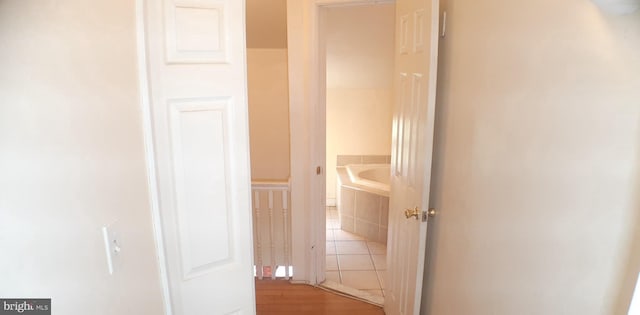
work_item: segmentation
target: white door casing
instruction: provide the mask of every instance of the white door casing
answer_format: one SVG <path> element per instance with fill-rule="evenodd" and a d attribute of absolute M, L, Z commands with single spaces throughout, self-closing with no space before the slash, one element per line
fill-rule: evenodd
<path fill-rule="evenodd" d="M 311 70 L 316 72 L 311 75 L 318 80 L 318 89 L 312 90 L 312 98 L 318 101 L 313 114 L 317 118 L 312 120 L 311 128 L 315 131 L 312 140 L 312 163 L 316 164 L 315 176 L 312 177 L 311 188 L 311 201 L 314 206 L 313 213 L 313 219 L 315 223 L 315 242 L 316 280 L 311 283 L 323 283 L 326 279 L 326 175 L 326 59 L 326 47 L 324 29 L 326 10 L 326 6 L 319 5 L 315 7 L 314 13 L 317 29 L 314 42 L 316 46 L 314 50 L 317 53 L 315 57 L 319 65 Z"/>
<path fill-rule="evenodd" d="M 429 198 L 433 144 L 437 62 L 439 19 L 439 2 L 435 0 L 397 0 L 396 5 L 396 28 L 395 103 L 393 123 L 392 164 L 387 263 L 388 265 L 385 281 L 385 311 L 387 315 L 406 314 L 419 314 L 426 249 L 427 222 L 422 220 L 422 214 L 417 218 L 406 219 L 404 211 L 416 207 L 425 213 L 429 207 Z"/>
<path fill-rule="evenodd" d="M 164 251 L 169 295 L 169 314 L 255 314 L 255 306 L 252 251 L 252 229 L 248 129 L 248 111 L 246 87 L 245 10 L 243 0 L 149 0 L 144 2 L 145 29 L 151 124 L 158 193 L 158 207 L 162 236 L 160 252 Z"/>

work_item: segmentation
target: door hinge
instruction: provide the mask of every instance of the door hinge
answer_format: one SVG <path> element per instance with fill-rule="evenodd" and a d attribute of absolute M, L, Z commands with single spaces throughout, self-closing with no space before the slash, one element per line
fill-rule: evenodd
<path fill-rule="evenodd" d="M 316 175 L 318 175 L 322 174 L 322 170 L 321 166 L 317 166 L 316 171 Z"/>
<path fill-rule="evenodd" d="M 446 30 L 447 16 L 447 11 L 444 11 L 442 15 L 442 22 L 440 36 L 443 38 L 445 38 L 446 34 Z"/>

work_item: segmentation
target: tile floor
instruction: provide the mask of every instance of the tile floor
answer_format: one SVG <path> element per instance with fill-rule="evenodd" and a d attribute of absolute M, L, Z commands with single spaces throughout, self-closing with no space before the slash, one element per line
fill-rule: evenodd
<path fill-rule="evenodd" d="M 326 226 L 327 224 L 326 245 L 326 277 L 327 279 L 355 289 L 366 291 L 378 296 L 383 296 L 383 274 L 386 270 L 386 245 L 369 241 L 357 235 L 343 231 L 340 228 L 337 210 L 335 207 L 327 207 Z"/>

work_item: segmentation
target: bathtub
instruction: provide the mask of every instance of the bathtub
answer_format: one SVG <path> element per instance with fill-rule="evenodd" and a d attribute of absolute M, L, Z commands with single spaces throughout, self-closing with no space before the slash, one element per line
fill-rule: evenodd
<path fill-rule="evenodd" d="M 385 244 L 387 240 L 389 196 L 390 186 L 390 164 L 353 164 L 337 168 L 338 179 L 337 188 L 337 205 L 341 229 L 361 236 L 369 240 Z"/>
<path fill-rule="evenodd" d="M 352 164 L 345 167 L 351 183 L 357 188 L 379 194 L 388 197 L 390 189 L 390 164 Z"/>

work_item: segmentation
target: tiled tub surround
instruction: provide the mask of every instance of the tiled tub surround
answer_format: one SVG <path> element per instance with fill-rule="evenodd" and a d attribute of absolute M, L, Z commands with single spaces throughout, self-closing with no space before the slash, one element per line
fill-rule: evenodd
<path fill-rule="evenodd" d="M 387 240 L 388 218 L 389 205 L 388 190 L 380 189 L 377 186 L 372 188 L 367 186 L 354 183 L 350 177 L 347 170 L 347 166 L 339 166 L 337 169 L 338 178 L 337 197 L 337 205 L 340 222 L 340 228 L 345 231 L 350 232 L 363 237 L 368 240 L 386 244 Z"/>
<path fill-rule="evenodd" d="M 351 164 L 389 164 L 391 159 L 391 155 L 337 155 L 337 161 L 336 165 L 339 167 L 344 166 Z"/>

